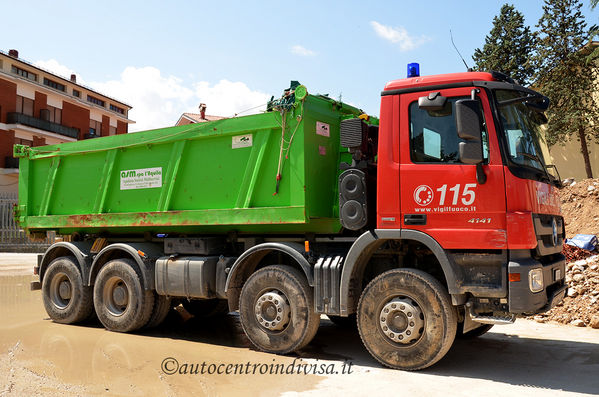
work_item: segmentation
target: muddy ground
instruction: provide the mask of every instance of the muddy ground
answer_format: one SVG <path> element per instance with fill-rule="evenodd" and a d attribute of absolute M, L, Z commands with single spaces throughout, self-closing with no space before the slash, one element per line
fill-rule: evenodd
<path fill-rule="evenodd" d="M 338 328 L 323 317 L 319 331 L 313 342 L 297 355 L 278 356 L 255 351 L 243 334 L 237 316 L 232 314 L 210 320 L 199 320 L 173 311 L 164 325 L 154 330 L 133 334 L 120 334 L 107 331 L 94 321 L 77 326 L 56 324 L 49 320 L 43 308 L 39 291 L 30 292 L 31 269 L 36 257 L 0 255 L 0 396 L 231 396 L 368 395 L 372 394 L 446 396 L 449 390 L 460 390 L 460 395 L 477 396 L 485 395 L 526 396 L 567 395 L 595 395 L 599 393 L 599 330 L 518 320 L 515 325 L 496 327 L 483 337 L 470 341 L 457 341 L 444 359 L 431 368 L 418 372 L 403 372 L 382 368 L 364 349 L 355 329 Z M 205 364 L 205 372 L 213 365 L 246 364 L 258 366 L 255 374 L 166 374 L 176 367 L 176 359 L 180 370 L 186 364 Z M 280 364 L 287 371 L 294 364 L 315 364 L 325 372 L 332 370 L 339 374 L 260 374 L 261 369 Z"/>

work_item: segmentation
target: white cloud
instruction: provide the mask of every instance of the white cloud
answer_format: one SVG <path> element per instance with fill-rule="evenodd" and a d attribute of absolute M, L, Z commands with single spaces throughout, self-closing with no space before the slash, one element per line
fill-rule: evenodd
<path fill-rule="evenodd" d="M 38 61 L 34 62 L 34 65 L 41 68 L 51 72 L 57 75 L 66 79 L 70 79 L 71 74 L 77 74 L 77 83 L 85 84 L 84 80 L 73 70 L 64 65 L 60 64 L 56 59 L 52 59 L 45 61 Z"/>
<path fill-rule="evenodd" d="M 404 27 L 392 27 L 381 24 L 375 21 L 371 21 L 371 25 L 378 36 L 394 44 L 398 44 L 401 51 L 411 51 L 431 39 L 426 36 L 420 36 L 418 37 L 410 35 Z"/>
<path fill-rule="evenodd" d="M 311 56 L 315 56 L 317 54 L 313 51 L 308 49 L 300 45 L 295 45 L 291 47 L 291 51 L 292 53 L 297 55 L 309 57 Z"/>
<path fill-rule="evenodd" d="M 204 81 L 194 84 L 195 91 L 195 95 L 197 99 L 194 112 L 197 112 L 197 104 L 202 103 L 207 103 L 207 114 L 222 116 L 233 116 L 237 113 L 243 112 L 241 115 L 245 115 L 257 113 L 266 109 L 266 104 L 270 97 L 268 94 L 258 91 L 253 91 L 244 82 L 232 82 L 224 79 L 213 85 L 208 82 Z"/>
<path fill-rule="evenodd" d="M 164 76 L 160 70 L 152 66 L 140 67 L 129 66 L 125 68 L 117 80 L 87 82 L 86 85 L 99 92 L 112 98 L 125 102 L 133 107 L 129 114 L 129 118 L 137 122 L 129 127 L 129 132 L 173 126 L 183 112 L 199 113 L 198 107 L 200 103 L 207 103 L 207 114 L 226 117 L 231 117 L 240 112 L 244 115 L 255 113 L 265 110 L 265 104 L 271 96 L 262 92 L 253 90 L 244 83 L 224 80 L 214 83 L 205 81 L 187 82 L 176 76 Z M 35 64 L 60 75 L 70 76 L 72 70 L 54 60 L 36 62 Z M 78 77 L 78 83 L 84 81 Z"/>
<path fill-rule="evenodd" d="M 100 92 L 113 98 L 123 101 L 133 107 L 129 114 L 129 118 L 136 121 L 136 124 L 130 125 L 129 131 L 135 131 L 165 127 L 174 125 L 181 113 L 189 111 L 195 101 L 193 89 L 185 85 L 181 79 L 173 76 L 163 76 L 157 68 L 148 66 L 139 68 L 130 66 L 125 68 L 118 80 L 112 80 L 104 82 L 90 82 L 89 85 Z"/>

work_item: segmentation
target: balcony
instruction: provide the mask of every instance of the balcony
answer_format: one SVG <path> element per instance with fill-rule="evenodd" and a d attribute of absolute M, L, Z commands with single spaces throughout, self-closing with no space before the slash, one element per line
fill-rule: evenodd
<path fill-rule="evenodd" d="M 20 124 L 59 134 L 65 136 L 77 139 L 79 134 L 79 129 L 65 126 L 45 120 L 20 113 L 13 113 L 7 113 L 7 124 Z"/>

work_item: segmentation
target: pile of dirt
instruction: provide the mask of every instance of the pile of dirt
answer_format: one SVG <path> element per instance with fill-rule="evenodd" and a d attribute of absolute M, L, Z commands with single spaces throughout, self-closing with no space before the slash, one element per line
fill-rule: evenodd
<path fill-rule="evenodd" d="M 574 181 L 569 183 L 564 188 L 559 191 L 560 200 L 566 228 L 566 237 L 570 238 L 577 234 L 599 234 L 599 179 L 586 179 L 578 182 Z"/>
<path fill-rule="evenodd" d="M 536 321 L 541 322 L 553 321 L 582 327 L 587 326 L 599 329 L 599 257 L 598 252 L 591 252 L 568 245 L 564 245 L 563 253 L 567 258 L 566 275 L 566 282 L 568 286 L 568 292 L 563 302 L 548 312 L 533 317 Z M 559 192 L 566 230 L 566 238 L 571 238 L 577 234 L 599 235 L 599 179 L 588 179 L 577 182 L 567 181 L 566 186 Z"/>

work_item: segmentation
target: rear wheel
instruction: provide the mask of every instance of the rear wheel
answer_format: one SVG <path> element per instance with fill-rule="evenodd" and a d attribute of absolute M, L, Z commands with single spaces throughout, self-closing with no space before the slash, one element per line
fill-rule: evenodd
<path fill-rule="evenodd" d="M 362 341 L 373 357 L 386 366 L 397 369 L 412 370 L 422 369 L 434 364 L 444 356 L 452 345 L 456 333 L 457 315 L 446 290 L 438 281 L 428 274 L 415 269 L 393 269 L 380 275 L 370 282 L 364 290 L 358 305 L 358 328 Z"/>
<path fill-rule="evenodd" d="M 59 323 L 70 324 L 79 322 L 89 318 L 93 311 L 92 296 L 92 288 L 88 286 L 84 286 L 82 278 L 74 259 L 70 257 L 60 257 L 53 260 L 48 267 L 44 275 L 42 283 L 42 297 L 45 309 L 49 316 L 52 320 Z"/>
<path fill-rule="evenodd" d="M 100 270 L 94 284 L 94 304 L 97 315 L 101 323 L 109 330 L 120 332 L 128 332 L 136 330 L 148 323 L 154 307 L 154 292 L 143 288 L 141 276 L 135 263 L 128 259 L 117 259 L 109 262 Z"/>
<path fill-rule="evenodd" d="M 288 266 L 275 265 L 263 268 L 252 274 L 243 286 L 240 298 L 240 320 L 245 333 L 251 342 L 259 349 L 268 352 L 282 354 L 288 353 L 302 348 L 312 340 L 316 333 L 319 325 L 320 317 L 314 310 L 313 293 L 304 275 L 298 270 Z"/>
<path fill-rule="evenodd" d="M 150 318 L 144 328 L 151 328 L 159 326 L 164 321 L 168 314 L 171 308 L 172 302 L 171 298 L 163 295 L 159 295 L 154 292 L 154 306 Z"/>

